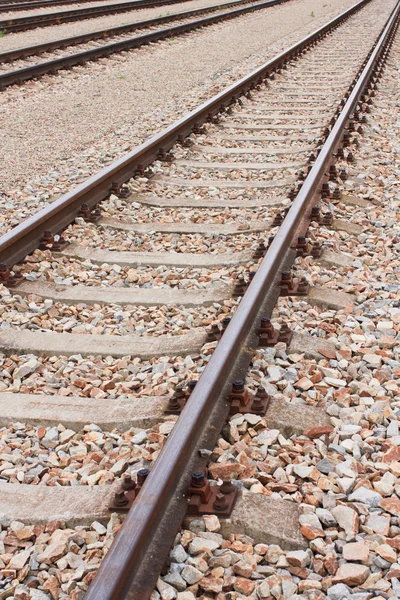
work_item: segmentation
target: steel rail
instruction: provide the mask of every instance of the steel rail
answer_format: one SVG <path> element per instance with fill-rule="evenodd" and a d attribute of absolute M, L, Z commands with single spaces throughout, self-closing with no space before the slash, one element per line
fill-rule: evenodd
<path fill-rule="evenodd" d="M 133 10 L 173 4 L 190 1 L 188 0 L 129 0 L 125 2 L 101 5 L 76 9 L 71 9 L 59 12 L 39 14 L 22 17 L 5 19 L 0 21 L 0 31 L 7 33 L 23 31 L 51 25 L 87 19 L 103 15 L 121 13 Z"/>
<path fill-rule="evenodd" d="M 257 317 L 261 317 L 278 293 L 277 279 L 283 266 L 294 259 L 295 255 L 290 246 L 303 222 L 308 221 L 313 200 L 320 198 L 321 184 L 334 157 L 335 152 L 341 142 L 346 126 L 369 83 L 372 74 L 398 24 L 400 5 L 400 0 L 387 22 L 370 56 L 305 181 L 302 186 L 256 274 L 188 401 L 178 421 L 168 439 L 117 537 L 101 565 L 98 573 L 85 596 L 85 600 L 147 600 L 152 590 L 150 573 L 167 557 L 168 544 L 172 544 L 180 521 L 185 514 L 185 491 L 200 448 L 217 437 L 222 423 L 215 418 L 228 412 L 227 396 L 229 384 L 234 378 L 243 355 L 249 355 L 255 346 Z"/>
<path fill-rule="evenodd" d="M 258 10 L 286 2 L 290 0 L 265 0 L 261 3 L 254 0 L 235 0 L 222 5 L 218 4 L 207 7 L 181 12 L 166 16 L 148 19 L 110 28 L 52 41 L 37 45 L 29 46 L 0 53 L 0 63 L 8 62 L 66 47 L 123 34 L 131 31 L 191 17 L 241 5 L 246 5 L 236 12 L 228 11 L 217 15 L 223 19 L 237 16 L 253 10 Z M 57 59 L 42 63 L 50 66 L 47 72 L 51 72 L 51 65 L 56 67 Z M 9 77 L 2 80 L 4 74 L 11 77 L 11 73 L 0 74 L 0 87 L 5 85 L 1 81 L 9 81 Z M 171 30 L 174 36 L 181 32 L 177 29 L 168 29 L 166 35 L 170 35 Z M 140 41 L 134 47 L 144 44 L 146 36 L 141 36 Z M 25 71 L 23 68 L 12 72 L 17 80 L 17 73 Z M 201 28 L 202 20 L 196 21 Z M 86 60 L 91 60 L 99 56 L 94 56 Z M 73 56 L 79 56 L 85 53 L 78 53 Z M 38 65 L 33 65 L 31 69 L 35 69 Z M 130 40 L 122 40 L 129 44 Z M 21 75 L 22 79 L 29 78 Z M 149 36 L 159 32 L 152 32 Z M 111 54 L 110 49 L 106 55 Z M 62 65 L 56 68 L 64 68 Z M 149 42 L 154 40 L 149 38 Z M 204 25 L 209 24 L 205 21 Z M 65 66 L 73 66 L 69 64 Z"/>
<path fill-rule="evenodd" d="M 238 96 L 255 88 L 258 83 L 290 59 L 298 55 L 372 0 L 360 0 L 360 1 L 321 27 L 227 88 L 189 113 L 98 173 L 89 178 L 73 190 L 65 194 L 5 234 L 0 239 L 0 261 L 10 268 L 38 247 L 45 231 L 50 229 L 54 235 L 66 228 L 78 215 L 84 203 L 92 207 L 109 196 L 113 182 L 123 183 L 133 177 L 138 166 L 146 167 L 155 160 L 160 148 L 170 149 L 177 141 L 180 136 L 189 136 L 196 124 L 202 124 L 232 103 Z"/>

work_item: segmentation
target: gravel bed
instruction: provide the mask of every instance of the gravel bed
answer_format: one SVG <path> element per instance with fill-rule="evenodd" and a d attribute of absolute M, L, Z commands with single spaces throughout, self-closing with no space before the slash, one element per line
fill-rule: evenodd
<path fill-rule="evenodd" d="M 88 286 L 103 287 L 158 288 L 203 289 L 218 285 L 232 285 L 238 274 L 246 274 L 253 265 L 252 262 L 231 267 L 216 267 L 212 269 L 202 268 L 189 268 L 167 267 L 163 265 L 156 267 L 140 266 L 132 268 L 115 264 L 95 264 L 88 258 L 84 261 L 64 256 L 53 256 L 50 251 L 35 251 L 21 267 L 20 272 L 28 281 L 51 281 L 57 284 L 70 285 L 84 284 Z"/>
<path fill-rule="evenodd" d="M 70 528 L 60 521 L 49 521 L 46 525 L 34 526 L 15 521 L 8 527 L 0 527 L 0 566 L 3 578 L 1 582 L 4 589 L 1 594 L 8 593 L 8 598 L 22 600 L 82 600 L 102 561 L 120 528 L 123 518 L 114 512 L 105 525 L 96 521 L 89 526 L 81 526 Z"/>
<path fill-rule="evenodd" d="M 80 354 L 68 357 L 58 356 L 53 357 L 45 356 L 23 355 L 6 357 L 1 354 L 0 365 L 1 372 L 0 390 L 9 392 L 88 397 L 101 399 L 129 398 L 170 395 L 175 389 L 176 385 L 197 379 L 204 368 L 215 344 L 208 344 L 202 348 L 203 354 L 183 357 L 163 357 L 159 359 L 145 360 L 128 356 L 121 359 L 94 357 L 83 358 Z"/>
<path fill-rule="evenodd" d="M 10 11 L 6 13 L 1 13 L 1 19 L 10 19 L 34 16 L 57 12 L 66 12 L 70 10 L 90 8 L 101 6 L 105 6 L 109 4 L 117 4 L 126 2 L 128 0 L 109 0 L 105 3 L 96 1 L 85 3 L 69 5 L 64 5 L 59 7 L 55 6 L 36 8 L 24 11 Z M 146 14 L 152 10 L 155 16 L 162 15 L 172 14 L 177 11 L 174 4 L 169 5 L 164 5 L 151 8 L 146 8 L 132 7 L 130 11 L 112 16 L 122 17 L 123 23 L 125 15 L 133 15 L 138 20 L 144 19 Z M 191 5 L 191 2 L 182 2 L 177 5 L 182 6 L 184 11 L 186 6 Z M 94 21 L 97 17 L 93 17 L 87 21 Z M 107 15 L 97 18 L 100 19 L 106 19 Z M 21 34 L 25 32 L 17 32 Z M 211 6 L 214 3 L 210 2 Z"/>
<path fill-rule="evenodd" d="M 123 433 L 117 430 L 103 431 L 95 424 L 86 425 L 81 432 L 66 428 L 61 424 L 51 427 L 27 425 L 23 423 L 14 423 L 0 429 L 0 480 L 15 484 L 46 485 L 46 486 L 109 485 L 119 480 L 123 473 L 134 475 L 141 468 L 149 468 L 156 459 L 176 421 L 177 417 L 172 416 L 163 422 L 155 425 L 151 429 L 139 428 L 131 428 Z"/>
<path fill-rule="evenodd" d="M 106 306 L 81 304 L 69 305 L 32 295 L 24 297 L 19 296 L 17 291 L 13 293 L 3 288 L 0 292 L 3 303 L 0 309 L 0 313 L 2 322 L 0 328 L 27 329 L 34 331 L 52 331 L 95 335 L 102 334 L 122 336 L 131 334 L 155 337 L 167 335 L 179 335 L 200 327 L 206 328 L 225 317 L 231 315 L 236 306 L 238 301 L 234 299 L 228 300 L 205 307 L 157 306 L 148 307 L 131 305 L 121 306 L 112 303 Z"/>
<path fill-rule="evenodd" d="M 245 208 L 233 208 L 227 207 L 222 209 L 216 208 L 176 208 L 149 206 L 135 202 L 127 202 L 112 195 L 109 200 L 102 203 L 101 208 L 103 217 L 111 217 L 119 220 L 123 223 L 172 223 L 225 224 L 235 225 L 238 231 L 248 229 L 247 221 L 258 220 L 269 221 L 276 212 L 276 208 L 267 207 Z M 194 200 L 200 200 L 204 197 L 200 195 L 190 196 Z"/>
<path fill-rule="evenodd" d="M 86 225 L 78 228 L 74 227 L 67 232 L 66 239 L 89 248 L 99 248 L 118 251 L 147 252 L 170 252 L 200 254 L 233 254 L 244 251 L 255 250 L 259 242 L 265 240 L 265 232 L 260 234 L 254 233 L 249 233 L 230 235 L 208 234 L 168 234 L 151 232 L 147 234 L 122 231 L 110 228 L 101 228 Z"/>
<path fill-rule="evenodd" d="M 14 60 L 11 64 L 8 62 L 0 63 L 0 74 L 6 73 L 17 70 L 26 68 L 32 66 L 32 63 L 39 64 L 52 60 L 79 53 L 97 49 L 102 45 L 106 46 L 112 43 L 118 43 L 135 37 L 149 34 L 166 28 L 170 25 L 167 23 L 141 28 L 134 31 L 112 36 L 104 39 L 98 39 L 77 45 L 73 45 L 40 54 L 36 57 L 22 58 L 18 60 Z M 187 17 L 173 21 L 172 26 L 177 26 L 191 22 L 196 19 L 200 18 L 200 16 Z M 212 15 L 217 15 L 227 10 L 220 7 L 218 10 L 213 11 Z"/>
<path fill-rule="evenodd" d="M 192 35 L 139 49 L 132 53 L 93 63 L 89 69 L 82 67 L 2 92 L 3 121 L 1 125 L 6 142 L 2 149 L 8 168 L 2 179 L 2 188 L 5 194 L 0 206 L 6 211 L 1 223 L 3 232 L 86 178 L 125 153 L 138 143 L 238 78 L 353 3 L 347 0 L 334 4 L 328 1 L 323 8 L 317 0 L 294 0 L 289 3 L 208 28 Z M 52 134 L 57 130 L 57 145 Z M 37 41 L 42 41 L 41 29 Z M 143 82 L 138 89 L 137 81 Z"/>
<path fill-rule="evenodd" d="M 183 166 L 172 163 L 171 167 L 159 169 L 158 174 L 164 177 L 169 176 L 187 180 L 206 179 L 217 184 L 219 180 L 228 181 L 261 181 L 276 182 L 278 185 L 285 181 L 295 179 L 299 168 L 288 168 L 276 170 L 255 170 L 234 168 L 225 170 L 212 169 L 212 163 L 210 163 L 210 168 L 204 168 L 192 166 Z"/>
<path fill-rule="evenodd" d="M 166 6 L 156 7 L 138 10 L 134 10 L 121 14 L 108 15 L 71 23 L 67 23 L 23 32 L 9 33 L 0 39 L 0 52 L 4 52 L 26 46 L 34 45 L 83 34 L 147 19 L 188 10 L 216 5 L 215 0 L 192 0 L 189 2 L 183 2 Z M 221 4 L 226 3 L 226 0 L 222 0 Z"/>

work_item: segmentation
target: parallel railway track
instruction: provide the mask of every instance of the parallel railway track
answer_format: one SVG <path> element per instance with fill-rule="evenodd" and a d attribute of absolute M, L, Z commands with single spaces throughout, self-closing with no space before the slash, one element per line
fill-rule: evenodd
<path fill-rule="evenodd" d="M 165 397 L 164 407 L 177 414 L 185 406 L 87 593 L 86 600 L 148 599 L 188 507 L 187 491 L 194 473 L 204 468 L 235 400 L 237 412 L 269 413 L 267 398 L 257 393 L 249 402 L 241 387 L 258 346 L 267 344 L 269 320 L 280 295 L 306 295 L 311 304 L 319 292 L 301 278 L 307 273 L 307 255 L 335 266 L 345 257 L 320 248 L 319 228 L 335 227 L 357 237 L 357 227 L 333 219 L 332 206 L 340 207 L 346 170 L 353 160 L 351 145 L 360 135 L 397 28 L 400 10 L 398 3 L 380 33 L 378 23 L 372 23 L 374 2 L 363 1 L 215 97 L 91 179 L 0 238 L 1 277 L 13 295 L 30 296 L 66 304 L 116 303 L 122 306 L 218 304 L 221 314 L 207 335 L 204 329 L 192 333 L 157 337 L 132 335 L 93 337 L 91 346 L 82 336 L 46 329 L 30 331 L 30 325 L 0 332 L 2 351 L 8 355 L 30 351 L 39 356 L 90 354 L 119 357 L 131 355 L 144 361 L 156 356 L 192 355 L 194 366 L 180 381 L 180 386 L 198 378 L 196 386 Z M 306 338 L 289 340 L 280 333 L 294 351 L 301 352 Z M 202 249 L 209 235 L 214 237 L 207 253 Z M 300 277 L 293 280 L 287 273 L 293 268 Z M 220 278 L 224 285 L 203 284 Z M 324 304 L 334 307 L 335 293 Z M 319 356 L 318 342 L 310 354 Z M 123 492 L 114 501 L 125 502 Z M 144 392 L 145 382 L 134 389 Z M 182 237 L 190 252 L 180 246 Z M 25 260 L 40 245 L 41 250 Z M 222 226 L 218 213 L 225 216 Z"/>
<path fill-rule="evenodd" d="M 110 14 L 114 14 L 126 12 L 138 9 L 169 5 L 178 2 L 178 0 L 130 0 L 126 2 L 100 5 L 97 6 L 65 10 L 57 12 L 32 15 L 21 17 L 14 17 L 7 19 L 0 20 L 0 30 L 4 33 L 9 33 L 29 30 L 42 27 L 77 21 Z"/>
<path fill-rule="evenodd" d="M 202 9 L 195 9 L 162 17 L 158 17 L 103 30 L 14 50 L 0 54 L 0 88 L 52 73 L 117 53 L 139 47 L 146 44 L 179 35 L 232 18 L 279 4 L 287 0 L 267 0 L 263 2 L 254 2 L 254 0 L 228 3 L 227 8 L 232 9 L 220 11 L 220 5 L 216 5 Z M 84 45 L 85 49 L 75 53 L 57 57 L 35 64 L 23 62 L 18 62 L 18 68 L 11 71 L 2 72 L 6 64 L 12 61 L 22 61 L 28 57 L 60 50 L 76 45 Z M 150 29 L 149 33 L 145 33 L 134 37 L 127 37 L 127 33 L 145 28 Z M 153 30 L 156 26 L 172 22 L 178 20 L 183 21 L 178 25 L 166 28 Z M 216 15 L 188 21 L 192 17 L 217 11 Z M 107 40 L 111 38 L 120 38 L 116 41 L 113 41 L 99 45 L 98 40 Z M 233 9 L 238 4 L 243 6 Z M 91 47 L 89 42 L 96 42 Z"/>
<path fill-rule="evenodd" d="M 44 8 L 56 6 L 63 6 L 68 4 L 72 5 L 77 4 L 89 3 L 94 3 L 95 0 L 31 0 L 26 2 L 22 2 L 19 0 L 15 0 L 11 2 L 8 0 L 2 0 L 0 3 L 0 12 L 26 11 L 31 10 L 37 8 Z M 141 0 L 137 0 L 139 7 Z M 105 4 L 108 0 L 103 0 Z"/>

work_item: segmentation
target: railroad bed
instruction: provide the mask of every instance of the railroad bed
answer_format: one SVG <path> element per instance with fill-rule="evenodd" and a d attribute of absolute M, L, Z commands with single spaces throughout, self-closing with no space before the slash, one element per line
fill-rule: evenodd
<path fill-rule="evenodd" d="M 117 53 L 175 36 L 248 13 L 280 4 L 284 0 L 268 0 L 264 2 L 244 1 L 240 0 L 223 5 L 224 10 L 218 5 L 178 13 L 162 17 L 158 17 L 71 37 L 6 52 L 0 54 L 0 88 L 19 83 L 45 74 L 54 73 L 61 69 L 69 68 Z M 180 22 L 176 25 L 162 29 L 156 26 L 176 21 Z M 32 58 L 25 59 L 39 54 L 43 60 L 32 64 Z M 194 20 L 193 17 L 209 13 L 217 13 L 212 16 Z M 146 31 L 137 36 L 131 37 L 129 32 L 146 29 Z M 72 53 L 69 49 L 73 46 L 79 46 L 79 51 Z M 12 62 L 13 70 L 9 71 L 9 62 Z M 66 49 L 66 54 L 60 53 L 60 49 Z"/>
<path fill-rule="evenodd" d="M 16 17 L 10 16 L 0 21 L 0 30 L 3 34 L 29 30 L 37 28 L 93 18 L 111 14 L 122 13 L 138 9 L 149 8 L 157 6 L 164 6 L 188 0 L 131 0 L 122 2 L 105 4 L 93 6 L 58 11 L 58 12 L 30 14 L 26 16 Z"/>
<path fill-rule="evenodd" d="M 50 7 L 52 10 L 54 6 L 74 5 L 79 5 L 89 3 L 96 5 L 96 0 L 31 0 L 23 2 L 19 0 L 2 0 L 0 3 L 0 12 L 4 12 L 27 11 L 38 8 L 43 8 L 45 9 Z M 100 1 L 106 2 L 106 0 L 102 0 Z"/>
<path fill-rule="evenodd" d="M 196 598 L 328 598 L 398 595 L 398 411 L 398 245 L 395 226 L 397 173 L 396 116 L 398 38 L 384 76 L 384 63 L 397 26 L 398 4 L 372 54 L 368 55 L 396 3 L 367 2 L 333 31 L 317 33 L 206 103 L 98 176 L 0 238 L 3 282 L 0 343 L 3 351 L 0 402 L 0 499 L 3 589 L 17 598 L 83 598 L 107 550 L 111 548 L 85 598 L 89 600 L 133 598 L 153 598 L 189 600 Z M 208 467 L 215 514 L 207 517 L 196 514 L 196 490 L 207 491 L 199 473 Z M 124 510 L 135 479 L 144 483 L 121 529 L 122 516 L 107 513 L 110 502 Z M 233 489 L 241 491 L 229 520 L 220 517 Z M 186 493 L 190 481 L 192 516 L 177 534 L 187 506 Z M 172 544 L 172 552 L 157 582 Z"/>

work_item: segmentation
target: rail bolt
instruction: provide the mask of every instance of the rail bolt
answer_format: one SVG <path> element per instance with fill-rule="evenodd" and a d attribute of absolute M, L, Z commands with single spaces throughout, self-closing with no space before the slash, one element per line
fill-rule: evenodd
<path fill-rule="evenodd" d="M 297 293 L 300 295 L 305 295 L 308 293 L 309 289 L 309 284 L 306 278 L 302 276 L 298 283 L 297 288 Z"/>
<path fill-rule="evenodd" d="M 340 188 L 337 186 L 336 186 L 332 194 L 332 199 L 338 200 L 341 199 L 342 195 Z"/>
<path fill-rule="evenodd" d="M 140 488 L 142 487 L 150 472 L 149 469 L 145 468 L 141 468 L 137 473 L 137 484 Z"/>
<path fill-rule="evenodd" d="M 247 285 L 243 277 L 244 276 L 239 276 L 236 281 L 233 291 L 232 296 L 236 297 L 244 295 L 245 292 L 247 288 Z"/>
<path fill-rule="evenodd" d="M 0 280 L 4 282 L 5 282 L 9 279 L 10 275 L 10 272 L 5 263 L 0 263 Z"/>
<path fill-rule="evenodd" d="M 311 252 L 311 256 L 314 258 L 320 258 L 322 254 L 323 248 L 323 246 L 321 242 L 319 241 L 317 241 L 313 243 L 313 244 Z"/>
<path fill-rule="evenodd" d="M 272 225 L 273 227 L 277 227 L 282 225 L 284 218 L 283 220 L 283 216 L 279 213 L 277 213 L 274 218 Z"/>
<path fill-rule="evenodd" d="M 305 256 L 307 249 L 307 244 L 306 237 L 304 236 L 299 236 L 297 240 L 296 251 L 297 257 L 300 257 Z"/>
<path fill-rule="evenodd" d="M 320 218 L 320 210 L 318 205 L 314 205 L 311 210 L 311 214 L 310 217 L 311 221 L 315 221 L 319 222 Z"/>
<path fill-rule="evenodd" d="M 217 323 L 213 323 L 215 324 L 212 324 L 210 329 L 207 333 L 207 337 L 206 339 L 207 343 L 210 343 L 216 341 L 220 339 L 221 333 L 219 326 Z"/>
<path fill-rule="evenodd" d="M 330 191 L 329 184 L 327 183 L 323 183 L 321 192 L 322 198 L 325 198 L 330 197 Z"/>
<path fill-rule="evenodd" d="M 349 152 L 347 156 L 347 162 L 350 163 L 354 163 L 356 162 L 354 156 L 352 152 Z"/>
<path fill-rule="evenodd" d="M 115 492 L 114 499 L 114 505 L 121 508 L 125 507 L 128 505 L 129 501 L 125 494 L 125 492 L 121 490 L 122 491 L 119 491 Z"/>
<path fill-rule="evenodd" d="M 187 396 L 189 397 L 195 388 L 197 384 L 197 380 L 191 380 L 188 382 L 187 389 Z"/>
<path fill-rule="evenodd" d="M 279 342 L 282 342 L 287 344 L 285 345 L 289 345 L 291 341 L 293 336 L 293 332 L 292 331 L 287 324 L 288 323 L 282 323 L 280 328 L 279 331 Z"/>
<path fill-rule="evenodd" d="M 338 147 L 336 154 L 336 158 L 339 160 L 344 160 L 345 158 L 344 151 L 342 147 L 340 147 L 339 149 Z"/>
<path fill-rule="evenodd" d="M 215 498 L 214 502 L 213 503 L 213 507 L 216 512 L 221 512 L 227 510 L 228 506 L 228 503 L 226 499 L 224 494 L 220 493 L 218 493 Z"/>
<path fill-rule="evenodd" d="M 255 259 L 259 259 L 263 257 L 265 255 L 266 249 L 264 242 L 260 242 L 254 252 L 253 257 Z"/>
<path fill-rule="evenodd" d="M 192 473 L 190 487 L 200 488 L 204 486 L 206 482 L 205 480 L 205 476 L 204 472 L 198 471 Z"/>
<path fill-rule="evenodd" d="M 122 489 L 126 491 L 131 490 L 135 490 L 136 486 L 136 483 L 132 478 L 130 474 L 124 474 L 122 484 Z"/>
<path fill-rule="evenodd" d="M 309 163 L 309 164 L 314 162 L 316 158 L 314 154 L 313 153 L 311 154 L 310 155 L 307 162 Z"/>
<path fill-rule="evenodd" d="M 260 323 L 260 334 L 264 334 L 267 339 L 271 339 L 273 338 L 275 333 L 275 329 L 269 317 L 262 317 Z"/>
<path fill-rule="evenodd" d="M 222 326 L 221 335 L 225 332 L 231 320 L 231 317 L 224 317 L 221 322 Z"/>

